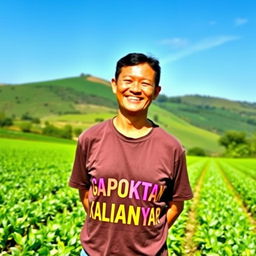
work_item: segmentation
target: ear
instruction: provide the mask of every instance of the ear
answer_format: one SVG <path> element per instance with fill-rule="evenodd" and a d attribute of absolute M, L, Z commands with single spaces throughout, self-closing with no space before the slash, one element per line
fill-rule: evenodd
<path fill-rule="evenodd" d="M 113 78 L 111 81 L 112 91 L 115 95 L 116 94 L 117 88 L 117 84 L 115 79 Z"/>
<path fill-rule="evenodd" d="M 155 100 L 158 96 L 161 90 L 161 87 L 160 86 L 156 86 L 154 91 L 153 100 Z"/>

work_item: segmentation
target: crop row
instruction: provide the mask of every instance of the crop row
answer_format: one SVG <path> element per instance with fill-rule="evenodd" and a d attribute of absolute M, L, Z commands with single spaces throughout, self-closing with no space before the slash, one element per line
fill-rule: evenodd
<path fill-rule="evenodd" d="M 38 142 L 28 142 L 8 139 L 0 139 L 1 146 L 0 153 L 0 177 L 1 181 L 0 188 L 0 255 L 56 255 L 69 256 L 78 255 L 81 247 L 79 239 L 79 234 L 85 217 L 85 213 L 79 200 L 77 191 L 68 187 L 67 183 L 71 168 L 75 149 L 73 145 Z M 199 192 L 200 199 L 198 208 L 196 208 L 197 219 L 196 234 L 194 242 L 197 246 L 199 255 L 243 255 L 254 255 L 256 241 L 246 217 L 239 206 L 234 202 L 232 192 L 228 189 L 219 172 L 219 168 L 213 160 L 208 169 L 209 158 L 188 157 L 188 168 L 190 181 L 193 191 L 197 186 L 203 170 L 206 174 L 202 188 Z M 170 230 L 168 240 L 169 255 L 180 255 L 185 254 L 184 247 L 186 231 L 193 200 L 185 202 L 185 209 L 175 224 Z M 244 180 L 251 179 L 246 173 L 247 169 L 253 169 L 253 160 L 248 164 L 246 169 L 241 165 L 237 171 L 232 166 L 232 160 L 219 160 L 230 182 L 232 175 Z M 247 186 L 247 192 L 255 201 L 255 195 L 252 194 L 255 188 Z M 242 190 L 238 190 L 232 182 L 232 184 L 242 196 Z"/>
<path fill-rule="evenodd" d="M 226 162 L 230 165 L 234 167 L 235 167 L 235 169 L 240 171 L 248 175 L 252 178 L 256 180 L 256 160 L 254 159 L 225 159 L 225 163 Z"/>
<path fill-rule="evenodd" d="M 1 170 L 0 177 L 3 182 L 0 185 L 0 199 L 1 203 L 0 212 L 0 249 L 1 255 L 77 255 L 80 249 L 79 236 L 80 231 L 85 215 L 79 202 L 77 191 L 67 188 L 67 179 L 70 174 L 71 162 L 74 147 L 49 143 L 39 143 L 14 141 L 10 140 L 1 140 L 1 144 L 5 146 L 0 150 L 1 166 Z"/>
<path fill-rule="evenodd" d="M 184 242 L 189 213 L 191 207 L 192 201 L 190 200 L 186 202 L 185 201 L 185 206 L 183 211 L 175 223 L 171 228 L 169 232 L 168 239 L 167 239 L 169 255 L 180 255 L 185 253 L 184 248 Z M 198 158 L 194 160 L 196 161 L 190 162 L 188 164 L 188 171 L 190 182 L 192 189 L 193 191 L 198 181 L 204 167 L 205 167 L 207 160 L 202 158 Z"/>
<path fill-rule="evenodd" d="M 256 239 L 255 233 L 251 230 L 249 221 L 241 208 L 234 199 L 234 195 L 232 193 L 227 187 L 220 173 L 219 168 L 216 163 L 212 161 L 206 174 L 205 181 L 200 194 L 200 200 L 197 209 L 197 220 L 198 224 L 194 239 L 194 241 L 197 245 L 197 251 L 194 255 L 225 255 L 229 256 L 238 255 L 255 255 L 256 251 L 255 249 Z"/>
<path fill-rule="evenodd" d="M 227 176 L 232 185 L 235 189 L 243 201 L 247 208 L 251 213 L 255 218 L 256 216 L 256 199 L 255 192 L 256 194 L 255 180 L 245 173 L 240 171 L 236 168 L 228 164 L 224 161 L 219 162 L 219 163 L 226 176 Z"/>

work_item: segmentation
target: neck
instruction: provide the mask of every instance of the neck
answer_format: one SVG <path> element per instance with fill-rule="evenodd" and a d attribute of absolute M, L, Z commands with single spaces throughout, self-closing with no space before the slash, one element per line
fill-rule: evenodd
<path fill-rule="evenodd" d="M 134 138 L 138 138 L 148 134 L 152 127 L 152 123 L 147 119 L 147 115 L 145 114 L 139 116 L 137 115 L 123 115 L 120 109 L 114 121 L 114 125 L 118 131 L 126 136 Z"/>

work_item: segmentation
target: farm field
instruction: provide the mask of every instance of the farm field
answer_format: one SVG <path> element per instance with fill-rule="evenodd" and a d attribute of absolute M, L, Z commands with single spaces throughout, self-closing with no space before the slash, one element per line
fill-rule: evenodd
<path fill-rule="evenodd" d="M 58 255 L 65 256 L 79 255 L 80 247 L 79 235 L 85 216 L 82 206 L 79 200 L 77 191 L 67 186 L 72 166 L 75 149 L 75 144 L 58 143 L 43 141 L 31 141 L 0 138 L 0 255 Z M 168 243 L 169 255 L 207 255 L 211 256 L 224 255 L 230 256 L 235 255 L 256 255 L 256 188 L 255 184 L 256 172 L 256 159 L 233 159 L 189 157 L 187 159 L 190 180 L 194 194 L 194 199 L 186 202 L 184 211 L 169 232 Z"/>

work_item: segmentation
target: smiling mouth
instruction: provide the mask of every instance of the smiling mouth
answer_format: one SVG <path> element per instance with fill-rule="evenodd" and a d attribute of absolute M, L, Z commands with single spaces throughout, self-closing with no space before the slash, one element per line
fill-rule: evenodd
<path fill-rule="evenodd" d="M 131 96 L 126 96 L 127 99 L 132 102 L 139 102 L 143 99 L 141 97 Z"/>

